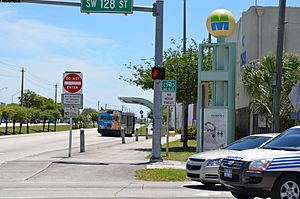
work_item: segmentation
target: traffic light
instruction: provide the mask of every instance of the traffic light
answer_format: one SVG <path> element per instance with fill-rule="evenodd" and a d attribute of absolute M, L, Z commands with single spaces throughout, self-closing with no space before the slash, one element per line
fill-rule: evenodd
<path fill-rule="evenodd" d="M 19 3 L 21 1 L 19 0 L 0 0 L 0 2 L 7 3 Z"/>
<path fill-rule="evenodd" d="M 161 80 L 165 79 L 165 68 L 161 67 L 153 67 L 152 70 L 152 79 L 155 80 Z"/>

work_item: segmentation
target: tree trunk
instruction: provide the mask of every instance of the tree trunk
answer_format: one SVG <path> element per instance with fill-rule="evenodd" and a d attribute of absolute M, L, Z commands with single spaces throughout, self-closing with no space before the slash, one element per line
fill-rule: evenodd
<path fill-rule="evenodd" d="M 8 118 L 6 118 L 5 123 L 6 123 L 5 130 L 5 134 L 8 135 Z"/>
<path fill-rule="evenodd" d="M 22 132 L 22 121 L 20 121 L 19 132 L 20 135 Z"/>
<path fill-rule="evenodd" d="M 45 132 L 45 122 L 47 121 L 43 120 L 43 132 Z"/>
<path fill-rule="evenodd" d="M 183 121 L 184 121 L 183 124 L 183 147 L 181 148 L 186 149 L 188 148 L 188 104 L 184 103 L 183 105 L 184 109 L 183 116 L 184 114 Z"/>
<path fill-rule="evenodd" d="M 48 126 L 47 129 L 48 127 L 47 131 L 50 132 L 50 119 L 48 122 Z"/>
<path fill-rule="evenodd" d="M 13 134 L 15 134 L 15 120 L 13 120 Z"/>
<path fill-rule="evenodd" d="M 54 124 L 54 131 L 56 132 L 57 119 L 56 121 L 55 119 Z"/>
<path fill-rule="evenodd" d="M 27 120 L 27 132 L 25 133 L 29 134 L 29 120 Z"/>

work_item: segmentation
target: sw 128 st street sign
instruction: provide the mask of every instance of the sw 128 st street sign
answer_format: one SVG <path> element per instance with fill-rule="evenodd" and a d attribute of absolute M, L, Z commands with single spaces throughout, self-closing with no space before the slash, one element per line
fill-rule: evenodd
<path fill-rule="evenodd" d="M 133 13 L 133 0 L 81 0 L 81 12 L 88 13 L 120 13 L 129 14 Z"/>

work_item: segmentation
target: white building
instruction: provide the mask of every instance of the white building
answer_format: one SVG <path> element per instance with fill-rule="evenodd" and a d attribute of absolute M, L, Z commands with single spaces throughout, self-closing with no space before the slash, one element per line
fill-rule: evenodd
<path fill-rule="evenodd" d="M 259 121 L 264 120 L 263 116 L 259 116 L 252 113 L 249 107 L 249 99 L 244 89 L 241 79 L 241 72 L 244 65 L 254 60 L 260 59 L 260 58 L 270 54 L 276 54 L 277 42 L 278 14 L 278 7 L 268 7 L 252 6 L 245 12 L 243 12 L 242 16 L 237 23 L 235 31 L 226 41 L 232 41 L 237 43 L 237 56 L 236 79 L 236 127 L 241 133 L 246 134 L 263 131 L 267 129 L 262 128 L 264 123 Z M 300 31 L 300 7 L 286 7 L 286 18 L 284 44 L 284 51 L 292 53 L 300 53 L 300 41 L 299 37 Z"/>

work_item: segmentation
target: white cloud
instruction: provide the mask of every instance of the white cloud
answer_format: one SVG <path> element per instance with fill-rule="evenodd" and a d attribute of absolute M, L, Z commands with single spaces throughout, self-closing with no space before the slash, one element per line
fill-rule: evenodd
<path fill-rule="evenodd" d="M 2 45 L 4 45 L 6 50 L 15 50 L 18 52 L 34 52 L 38 54 L 46 52 L 53 48 L 62 50 L 71 51 L 77 50 L 90 51 L 95 47 L 103 46 L 110 47 L 116 45 L 116 44 L 112 39 L 99 37 L 82 32 L 78 30 L 70 29 L 63 27 L 59 27 L 47 24 L 39 21 L 22 19 L 16 19 L 11 16 L 15 16 L 15 14 L 10 12 L 0 12 L 0 37 L 0 41 Z"/>

